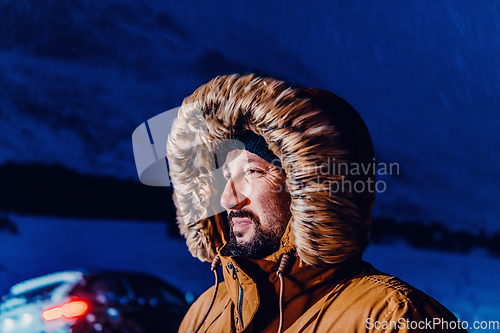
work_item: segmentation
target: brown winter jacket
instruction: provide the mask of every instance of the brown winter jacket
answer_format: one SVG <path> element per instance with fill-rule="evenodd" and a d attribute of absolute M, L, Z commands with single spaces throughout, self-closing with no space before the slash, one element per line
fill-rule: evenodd
<path fill-rule="evenodd" d="M 215 301 L 199 332 L 278 332 L 279 284 L 275 274 L 282 255 L 295 251 L 293 264 L 284 275 L 284 332 L 338 332 L 393 331 L 394 327 L 404 332 L 409 327 L 430 328 L 425 321 L 434 318 L 456 322 L 452 314 L 433 299 L 396 278 L 381 273 L 360 259 L 368 243 L 375 195 L 365 187 L 375 180 L 374 152 L 370 136 L 362 118 L 348 103 L 332 93 L 316 89 L 293 88 L 278 79 L 230 75 L 215 78 L 185 99 L 171 130 L 167 145 L 167 155 L 177 211 L 177 222 L 192 255 L 203 261 L 212 262 L 225 246 L 227 237 L 227 221 L 219 203 L 225 182 L 219 171 L 224 158 L 224 143 L 249 130 L 263 137 L 269 148 L 279 159 L 286 176 L 286 186 L 291 196 L 290 208 L 292 215 L 278 251 L 272 255 L 261 260 L 221 257 L 224 280 L 219 286 Z M 211 299 L 213 288 L 200 297 L 188 312 L 180 328 L 180 332 L 192 332 L 205 314 Z M 337 186 L 345 182 L 361 185 L 357 190 Z M 406 318 L 420 322 L 405 322 Z"/>
<path fill-rule="evenodd" d="M 284 333 L 329 332 L 446 332 L 454 330 L 448 328 L 459 325 L 456 317 L 449 311 L 435 300 L 418 290 L 396 278 L 378 271 L 366 262 L 356 261 L 339 268 L 331 267 L 318 268 L 306 264 L 296 255 L 293 265 L 285 277 L 284 288 Z M 278 263 L 272 255 L 264 260 L 249 260 L 240 258 L 222 257 L 222 269 L 225 281 L 220 283 L 215 302 L 199 332 L 253 332 L 274 333 L 278 331 L 279 322 L 278 309 L 279 281 L 275 274 L 278 268 Z M 194 303 L 182 322 L 179 331 L 183 333 L 193 332 L 202 319 L 209 306 L 214 287 L 207 291 Z M 286 251 L 283 247 L 275 254 L 279 255 Z M 441 320 L 434 325 L 434 320 Z"/>

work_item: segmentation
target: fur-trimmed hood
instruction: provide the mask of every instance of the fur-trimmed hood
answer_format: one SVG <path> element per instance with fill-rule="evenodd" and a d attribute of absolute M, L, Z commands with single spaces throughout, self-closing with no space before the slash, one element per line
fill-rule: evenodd
<path fill-rule="evenodd" d="M 287 187 L 292 197 L 291 206 L 292 217 L 290 222 L 297 253 L 302 260 L 311 265 L 341 264 L 359 258 L 368 244 L 371 222 L 371 212 L 374 201 L 374 185 L 375 176 L 373 147 L 367 128 L 358 113 L 344 100 L 327 91 L 315 89 L 294 88 L 282 81 L 250 75 L 245 76 L 231 75 L 218 77 L 205 84 L 184 100 L 169 136 L 167 146 L 167 155 L 177 211 L 177 222 L 192 254 L 203 261 L 211 261 L 225 242 L 225 214 L 219 203 L 220 195 L 225 183 L 218 172 L 220 160 L 217 156 L 225 140 L 234 138 L 244 131 L 251 131 L 263 137 L 271 150 L 280 160 L 287 177 Z"/>

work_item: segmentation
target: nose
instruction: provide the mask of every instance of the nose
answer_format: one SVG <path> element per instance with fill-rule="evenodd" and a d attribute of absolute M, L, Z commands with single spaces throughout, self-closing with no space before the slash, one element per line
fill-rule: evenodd
<path fill-rule="evenodd" d="M 229 179 L 226 184 L 220 200 L 221 206 L 228 210 L 233 209 L 235 210 L 240 209 L 245 206 L 249 203 L 249 199 L 238 190 L 234 183 L 232 179 Z"/>

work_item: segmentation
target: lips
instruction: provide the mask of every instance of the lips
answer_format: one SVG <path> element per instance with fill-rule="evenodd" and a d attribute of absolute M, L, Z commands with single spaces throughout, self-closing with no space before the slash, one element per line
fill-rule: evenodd
<path fill-rule="evenodd" d="M 253 223 L 251 219 L 247 217 L 235 217 L 231 219 L 231 221 L 233 225 L 233 229 L 236 230 L 240 230 L 248 228 L 252 223 Z"/>
<path fill-rule="evenodd" d="M 231 211 L 228 215 L 229 222 L 233 233 L 237 238 L 243 238 L 252 234 L 252 230 L 254 229 L 254 225 L 258 224 L 258 220 L 257 220 L 252 212 L 248 210 L 239 210 L 235 211 Z"/>

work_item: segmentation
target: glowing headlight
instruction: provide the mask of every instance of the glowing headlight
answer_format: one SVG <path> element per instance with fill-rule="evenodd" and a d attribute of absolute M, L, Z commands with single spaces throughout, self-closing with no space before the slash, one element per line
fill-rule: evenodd
<path fill-rule="evenodd" d="M 3 325 L 5 332 L 12 330 L 14 328 L 15 324 L 14 320 L 10 318 L 5 318 L 3 322 Z"/>
<path fill-rule="evenodd" d="M 24 313 L 22 317 L 22 323 L 24 326 L 28 326 L 32 323 L 33 319 L 32 315 L 31 315 L 28 313 Z"/>

